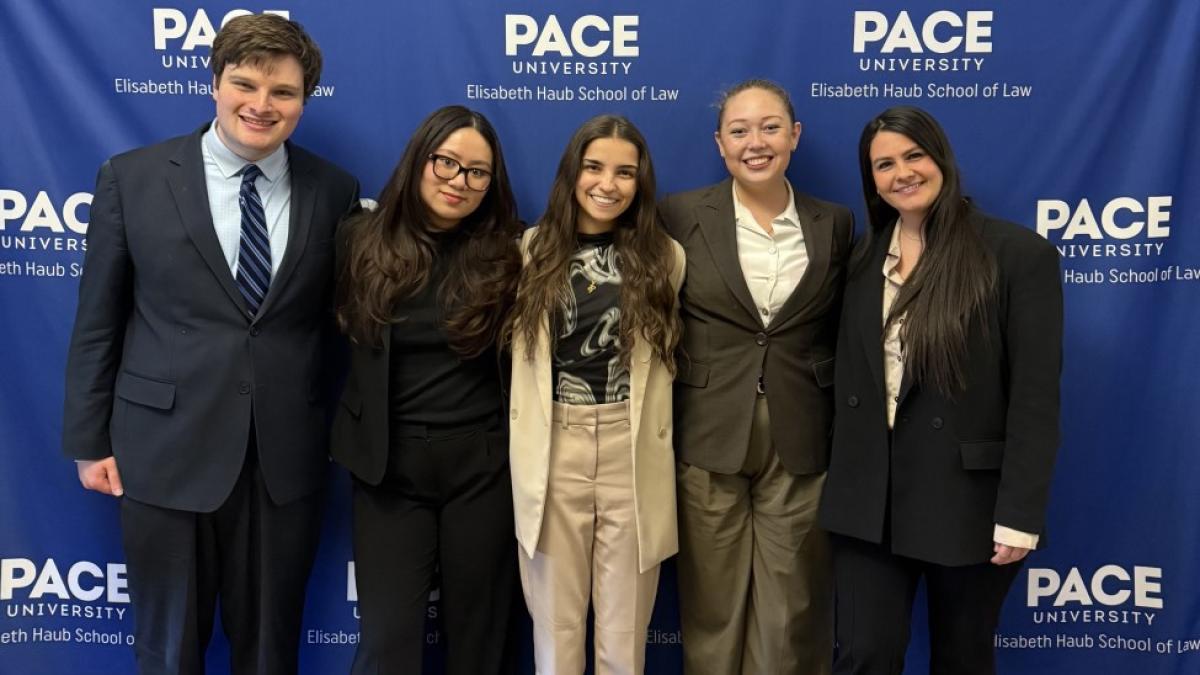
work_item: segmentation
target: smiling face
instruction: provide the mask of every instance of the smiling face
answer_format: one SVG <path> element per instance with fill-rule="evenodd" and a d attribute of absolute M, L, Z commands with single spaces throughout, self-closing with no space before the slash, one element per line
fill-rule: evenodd
<path fill-rule="evenodd" d="M 786 105 L 776 94 L 761 88 L 753 87 L 744 90 L 731 97 L 725 102 L 719 128 L 715 135 L 717 146 L 729 172 L 740 185 L 748 189 L 755 189 L 782 181 L 792 153 L 797 146 L 801 130 L 801 123 L 791 121 Z"/>
<path fill-rule="evenodd" d="M 440 230 L 451 230 L 479 207 L 487 191 L 478 191 L 467 188 L 465 172 L 461 172 L 449 181 L 435 175 L 432 160 L 427 159 L 424 163 L 419 189 L 421 199 L 426 208 L 429 223 Z M 488 172 L 493 172 L 493 150 L 479 131 L 469 126 L 460 128 L 449 135 L 444 142 L 433 151 L 434 155 L 451 158 L 467 169 L 478 168 Z"/>
<path fill-rule="evenodd" d="M 905 135 L 890 131 L 879 131 L 870 144 L 869 157 L 874 183 L 880 197 L 898 211 L 904 223 L 914 227 L 923 221 L 940 193 L 943 185 L 942 171 L 926 151 Z"/>
<path fill-rule="evenodd" d="M 255 162 L 273 153 L 294 131 L 303 112 L 303 70 L 295 56 L 288 55 L 256 63 L 230 64 L 225 67 L 219 79 L 214 81 L 213 97 L 216 103 L 218 136 L 229 149 L 245 160 Z"/>
<path fill-rule="evenodd" d="M 579 207 L 576 225 L 578 231 L 584 233 L 596 233 L 610 231 L 615 225 L 617 219 L 629 208 L 637 194 L 639 151 L 632 142 L 619 138 L 610 137 L 593 140 L 585 148 L 575 189 L 575 198 Z"/>

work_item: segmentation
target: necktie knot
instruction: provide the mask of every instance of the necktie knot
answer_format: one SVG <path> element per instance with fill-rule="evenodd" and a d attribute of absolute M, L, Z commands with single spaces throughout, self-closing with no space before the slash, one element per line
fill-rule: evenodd
<path fill-rule="evenodd" d="M 248 182 L 252 186 L 254 182 L 262 173 L 261 169 L 254 164 L 247 164 L 242 171 L 242 184 L 244 188 Z"/>

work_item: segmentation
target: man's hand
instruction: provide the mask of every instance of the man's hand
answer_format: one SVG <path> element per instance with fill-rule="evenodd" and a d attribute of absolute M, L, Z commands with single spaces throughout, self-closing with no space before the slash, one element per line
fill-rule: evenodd
<path fill-rule="evenodd" d="M 994 550 L 995 554 L 990 560 L 991 563 L 997 565 L 1004 565 L 1020 561 L 1029 553 L 1030 549 L 1010 546 L 998 543 L 994 543 Z"/>
<path fill-rule="evenodd" d="M 87 489 L 118 497 L 123 495 L 123 489 L 115 458 L 111 456 L 101 460 L 80 460 L 76 462 L 78 474 L 81 484 Z"/>

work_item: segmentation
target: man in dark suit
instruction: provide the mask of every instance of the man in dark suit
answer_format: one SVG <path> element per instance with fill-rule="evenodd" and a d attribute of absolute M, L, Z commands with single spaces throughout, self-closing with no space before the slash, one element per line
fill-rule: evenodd
<path fill-rule="evenodd" d="M 731 178 L 715 185 L 667 198 L 660 211 L 672 236 L 686 248 L 687 272 L 680 303 L 684 327 L 675 390 L 674 409 L 680 529 L 679 577 L 685 672 L 689 675 L 779 674 L 816 675 L 829 672 L 832 656 L 832 584 L 827 537 L 816 526 L 816 509 L 828 460 L 833 407 L 834 348 L 842 284 L 854 225 L 849 209 L 793 191 L 784 173 L 802 131 L 786 92 L 774 83 L 753 79 L 733 87 L 721 103 L 716 141 Z"/>
<path fill-rule="evenodd" d="M 77 315 L 68 356 L 63 444 L 86 488 L 121 497 L 121 520 L 135 620 L 136 656 L 141 673 L 202 673 L 218 595 L 234 673 L 295 673 L 305 586 L 316 549 L 327 458 L 326 342 L 332 334 L 333 240 L 337 220 L 358 198 L 358 182 L 340 169 L 288 141 L 321 74 L 320 50 L 298 24 L 274 15 L 233 18 L 215 37 L 212 52 L 216 119 L 191 134 L 115 156 L 99 169 Z"/>

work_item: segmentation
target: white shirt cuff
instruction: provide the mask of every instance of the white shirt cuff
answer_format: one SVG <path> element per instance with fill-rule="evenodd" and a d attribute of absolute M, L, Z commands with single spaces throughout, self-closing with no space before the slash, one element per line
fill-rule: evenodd
<path fill-rule="evenodd" d="M 1036 549 L 1039 541 L 1039 535 L 1019 531 L 997 524 L 995 524 L 993 538 L 994 542 L 1013 547 L 1023 548 L 1032 550 Z"/>

